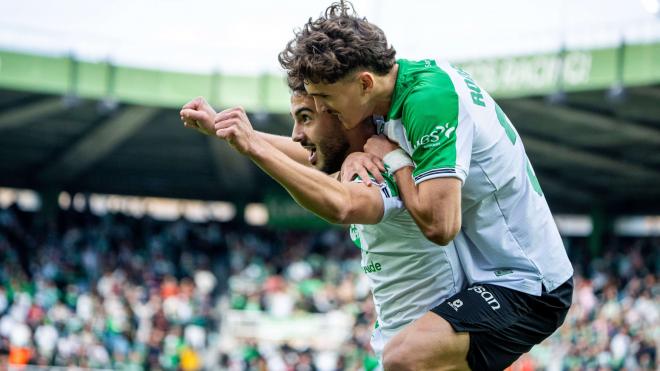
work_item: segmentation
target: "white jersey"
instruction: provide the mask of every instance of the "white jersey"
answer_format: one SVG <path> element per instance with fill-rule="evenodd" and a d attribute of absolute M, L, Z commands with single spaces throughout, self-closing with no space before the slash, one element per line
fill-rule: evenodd
<path fill-rule="evenodd" d="M 466 283 L 454 244 L 442 246 L 430 242 L 419 229 L 399 198 L 397 189 L 390 177 L 384 175 L 387 180 L 380 187 L 385 209 L 384 216 L 378 224 L 370 225 L 351 225 L 350 234 L 353 241 L 361 249 L 362 257 L 361 266 L 370 283 L 378 319 L 372 340 L 372 347 L 379 356 L 386 342 L 405 326 L 460 291 Z"/>
<path fill-rule="evenodd" d="M 432 59 L 418 62 L 398 60 L 399 69 L 391 108 L 382 131 L 409 153 L 416 165 L 413 175 L 417 184 L 437 177 L 456 177 L 462 181 L 462 228 L 454 241 L 469 284 L 486 283 L 498 285 L 534 295 L 541 295 L 543 286 L 550 292 L 569 279 L 574 273 L 554 221 L 518 134 L 507 117 L 494 100 L 463 71 L 447 63 L 437 65 Z"/>

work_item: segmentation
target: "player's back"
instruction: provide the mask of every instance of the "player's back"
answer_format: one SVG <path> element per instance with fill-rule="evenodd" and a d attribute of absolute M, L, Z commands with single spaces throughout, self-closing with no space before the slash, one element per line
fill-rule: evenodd
<path fill-rule="evenodd" d="M 416 165 L 413 175 L 417 184 L 434 178 L 457 177 L 464 183 L 461 190 L 462 224 L 461 232 L 454 240 L 469 283 L 493 283 L 539 296 L 543 286 L 550 291 L 566 281 L 572 274 L 572 269 L 554 221 L 518 134 L 509 120 L 492 98 L 465 72 L 447 63 L 436 64 L 433 60 L 414 61 L 398 60 L 399 70 L 387 123 L 383 126 L 385 133 L 411 155 Z"/>
<path fill-rule="evenodd" d="M 455 241 L 460 251 L 463 247 L 477 249 L 479 253 L 461 255 L 475 270 L 466 273 L 476 282 L 498 282 L 511 288 L 539 295 L 542 283 L 549 291 L 563 283 L 572 275 L 572 268 L 568 259 L 559 233 L 531 164 L 526 154 L 522 141 L 513 125 L 497 103 L 467 73 L 456 67 L 445 63 L 438 66 L 452 79 L 459 103 L 459 125 L 472 126 L 472 144 L 468 174 L 462 189 L 463 232 Z"/>

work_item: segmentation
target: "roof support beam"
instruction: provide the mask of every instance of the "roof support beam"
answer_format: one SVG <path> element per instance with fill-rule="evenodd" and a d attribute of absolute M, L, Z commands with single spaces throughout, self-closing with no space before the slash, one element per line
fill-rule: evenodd
<path fill-rule="evenodd" d="M 594 134 L 608 133 L 612 136 L 616 136 L 644 143 L 660 144 L 660 130 L 656 130 L 648 127 L 627 121 L 620 120 L 594 113 L 575 109 L 563 106 L 554 106 L 550 107 L 544 103 L 530 99 L 518 99 L 507 101 L 504 105 L 529 115 L 532 117 L 541 115 L 546 118 L 550 119 L 559 123 L 563 123 L 563 128 L 568 124 L 578 126 L 582 128 L 594 130 Z"/>
<path fill-rule="evenodd" d="M 555 159 L 557 162 L 564 163 L 586 168 L 595 169 L 618 174 L 651 179 L 653 180 L 660 181 L 660 172 L 649 168 L 601 156 L 585 151 L 536 139 L 527 136 L 523 141 L 528 152 L 534 156 L 538 156 Z"/>
<path fill-rule="evenodd" d="M 40 182 L 51 184 L 61 184 L 71 181 L 78 175 L 108 154 L 121 143 L 141 128 L 155 116 L 159 109 L 152 107 L 133 106 L 125 109 L 97 126 L 88 134 L 71 146 L 71 148 L 53 161 L 51 165 L 46 167 L 37 177 Z"/>
<path fill-rule="evenodd" d="M 631 90 L 630 94 L 635 96 L 640 97 L 648 98 L 654 100 L 660 100 L 660 89 L 652 87 L 636 87 L 632 89 Z"/>
<path fill-rule="evenodd" d="M 49 98 L 32 103 L 20 106 L 0 113 L 0 130 L 3 130 L 20 127 L 24 125 L 38 120 L 42 120 L 46 117 L 50 116 L 65 109 L 66 107 L 61 98 Z"/>
<path fill-rule="evenodd" d="M 252 171 L 253 166 L 250 160 L 236 151 L 225 141 L 213 136 L 209 136 L 207 140 L 212 156 L 216 178 L 221 186 L 231 192 L 241 190 L 245 193 L 254 188 L 254 175 Z"/>
<path fill-rule="evenodd" d="M 583 204 L 588 204 L 593 200 L 593 196 L 589 192 L 574 186 L 567 186 L 563 181 L 540 174 L 537 172 L 539 178 L 539 182 L 545 194 L 550 194 L 556 197 L 567 198 L 571 201 Z"/>

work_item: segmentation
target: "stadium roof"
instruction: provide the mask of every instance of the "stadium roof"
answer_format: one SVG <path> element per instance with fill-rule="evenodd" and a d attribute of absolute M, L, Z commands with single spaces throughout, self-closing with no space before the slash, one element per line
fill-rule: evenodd
<path fill-rule="evenodd" d="M 224 142 L 182 128 L 177 109 L 194 96 L 205 95 L 218 109 L 240 104 L 250 111 L 253 123 L 258 129 L 288 135 L 292 126 L 288 113 L 288 92 L 280 76 L 233 76 L 217 74 L 205 75 L 141 69 L 78 61 L 68 57 L 46 57 L 5 51 L 0 53 L 0 185 L 35 189 L 146 195 L 235 201 L 242 202 L 260 200 L 278 186 L 247 160 L 233 152 Z M 660 70 L 660 42 L 590 50 L 575 50 L 532 56 L 470 61 L 459 64 L 492 93 L 518 130 L 553 210 L 565 212 L 583 212 L 599 207 L 618 213 L 657 213 L 660 209 Z"/>

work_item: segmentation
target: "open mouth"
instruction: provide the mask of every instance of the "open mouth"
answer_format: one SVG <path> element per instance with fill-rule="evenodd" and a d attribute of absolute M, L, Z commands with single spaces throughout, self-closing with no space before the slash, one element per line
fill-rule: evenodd
<path fill-rule="evenodd" d="M 315 165 L 317 161 L 317 153 L 316 146 L 312 145 L 305 145 L 307 146 L 303 146 L 309 151 L 309 155 L 308 160 L 311 165 Z"/>

